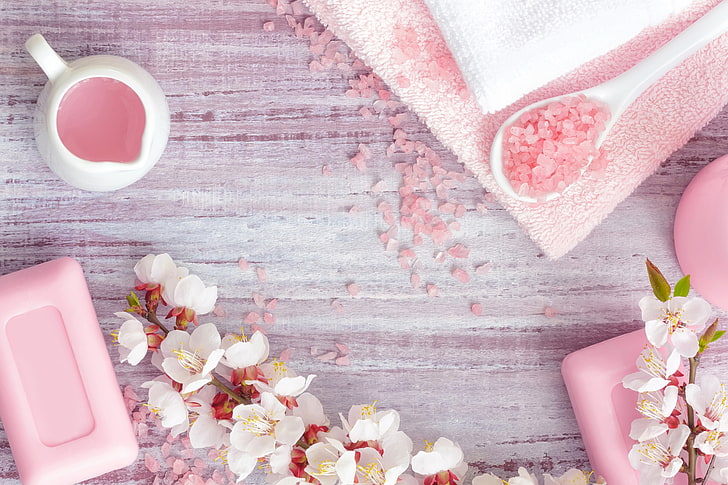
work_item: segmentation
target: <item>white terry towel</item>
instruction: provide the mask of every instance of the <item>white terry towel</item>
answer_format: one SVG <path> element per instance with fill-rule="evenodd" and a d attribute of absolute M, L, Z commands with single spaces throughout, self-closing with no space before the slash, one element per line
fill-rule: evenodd
<path fill-rule="evenodd" d="M 425 0 L 467 83 L 484 113 L 494 113 L 508 106 L 533 90 L 628 41 L 645 28 L 662 22 L 671 14 L 679 12 L 689 4 L 691 0 Z"/>

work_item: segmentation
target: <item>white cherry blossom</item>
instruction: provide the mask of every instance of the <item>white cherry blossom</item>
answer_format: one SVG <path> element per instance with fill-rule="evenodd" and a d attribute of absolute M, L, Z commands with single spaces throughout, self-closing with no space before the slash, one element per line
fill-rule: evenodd
<path fill-rule="evenodd" d="M 630 451 L 628 456 L 631 466 L 640 472 L 640 485 L 663 485 L 666 480 L 675 476 L 679 471 L 683 463 L 679 455 L 690 433 L 690 429 L 682 423 L 677 428 L 655 438 L 634 445 Z"/>
<path fill-rule="evenodd" d="M 336 468 L 338 476 L 342 483 L 355 483 L 365 485 L 394 485 L 409 466 L 412 448 L 412 442 L 402 431 L 392 435 L 381 453 L 377 450 L 370 447 L 358 448 L 355 453 L 350 451 L 345 452 L 338 461 Z"/>
<path fill-rule="evenodd" d="M 213 399 L 217 392 L 216 388 L 208 386 L 201 389 L 187 400 L 188 408 L 197 415 L 190 427 L 189 433 L 190 443 L 193 448 L 219 448 L 229 444 L 228 432 L 232 425 L 229 421 L 216 419 L 214 415 L 214 411 L 211 405 Z"/>
<path fill-rule="evenodd" d="M 134 267 L 134 271 L 138 280 L 143 283 L 149 285 L 163 285 L 169 278 L 180 277 L 185 277 L 189 271 L 185 268 L 177 266 L 169 255 L 165 253 L 158 255 L 150 254 L 142 258 Z"/>
<path fill-rule="evenodd" d="M 728 394 L 726 390 L 725 384 L 721 383 L 718 378 L 712 375 L 702 375 L 697 378 L 697 382 L 686 386 L 685 393 L 686 401 L 693 408 L 700 418 L 701 424 L 710 431 L 719 428 L 728 429 Z"/>
<path fill-rule="evenodd" d="M 331 439 L 327 439 L 311 445 L 306 451 L 306 456 L 308 464 L 305 470 L 308 474 L 317 479 L 323 485 L 335 485 L 339 480 L 339 475 L 337 469 L 337 465 L 342 455 L 347 452 L 340 441 Z M 348 452 L 352 458 L 354 453 Z"/>
<path fill-rule="evenodd" d="M 398 412 L 394 410 L 377 411 L 375 403 L 370 405 L 360 405 L 352 406 L 348 414 L 348 419 L 346 419 L 340 414 L 342 424 L 352 442 L 367 441 L 378 441 L 398 431 L 400 420 Z"/>
<path fill-rule="evenodd" d="M 656 391 L 640 394 L 637 403 L 637 410 L 645 417 L 637 419 L 631 423 L 630 437 L 638 441 L 645 441 L 656 437 L 666 432 L 672 424 L 674 426 L 678 424 L 675 418 L 671 418 L 678 402 L 678 388 L 675 386 L 668 386 L 662 391 Z M 675 422 L 671 424 L 670 418 Z"/>
<path fill-rule="evenodd" d="M 659 350 L 652 345 L 646 345 L 639 355 L 636 364 L 638 372 L 630 374 L 623 379 L 623 384 L 626 388 L 640 392 L 647 392 L 660 390 L 671 384 L 670 377 L 678 370 L 680 363 L 680 355 L 675 352 L 671 353 L 666 361 Z"/>
<path fill-rule="evenodd" d="M 148 341 L 143 324 L 128 312 L 117 312 L 115 315 L 125 320 L 115 335 L 115 337 L 119 344 L 120 362 L 127 362 L 132 365 L 136 365 L 145 357 L 148 350 Z"/>
<path fill-rule="evenodd" d="M 208 313 L 213 310 L 217 297 L 217 286 L 206 287 L 200 278 L 195 275 L 171 275 L 163 284 L 163 290 L 162 295 L 165 301 L 171 306 L 177 308 L 185 308 L 193 311 L 198 315 L 203 315 Z"/>
<path fill-rule="evenodd" d="M 215 324 L 209 323 L 201 325 L 193 331 L 191 335 L 185 331 L 175 330 L 170 332 L 161 344 L 160 349 L 164 359 L 161 364 L 164 371 L 171 379 L 182 384 L 182 393 L 192 392 L 200 388 L 212 380 L 211 371 L 215 368 L 222 357 L 224 350 L 220 348 L 221 340 Z"/>
<path fill-rule="evenodd" d="M 304 423 L 300 417 L 286 415 L 287 408 L 271 393 L 262 393 L 260 404 L 240 405 L 233 410 L 233 417 L 235 421 L 230 437 L 231 445 L 236 448 L 250 455 L 258 457 L 269 455 L 275 451 L 277 444 L 293 446 L 304 433 Z"/>
<path fill-rule="evenodd" d="M 698 337 L 696 333 L 704 328 L 705 323 L 711 312 L 710 304 L 701 298 L 673 297 L 663 303 L 651 295 L 642 298 L 639 303 L 644 321 L 647 338 L 654 346 L 661 347 L 668 343 L 672 345 L 678 353 L 684 357 L 694 357 L 699 349 Z"/>
<path fill-rule="evenodd" d="M 727 430 L 717 429 L 715 430 L 707 430 L 700 433 L 695 437 L 695 446 L 700 449 L 700 451 L 707 455 L 714 455 L 723 457 L 728 456 L 728 434 Z"/>
<path fill-rule="evenodd" d="M 459 445 L 446 438 L 441 437 L 430 447 L 427 450 L 418 452 L 412 459 L 412 470 L 418 474 L 428 476 L 447 471 L 451 471 L 460 479 L 467 470 L 467 464 L 464 463 L 464 455 Z"/>
<path fill-rule="evenodd" d="M 164 380 L 156 380 L 145 383 L 141 386 L 149 389 L 148 404 L 151 411 L 158 415 L 161 421 L 162 426 L 166 428 L 171 428 L 171 435 L 176 436 L 186 431 L 189 427 L 189 417 L 187 407 L 184 399 L 170 384 Z"/>
<path fill-rule="evenodd" d="M 238 336 L 227 336 L 223 339 L 222 346 L 225 351 L 224 356 L 220 362 L 224 365 L 232 369 L 243 369 L 250 366 L 254 366 L 262 364 L 269 357 L 269 342 L 266 336 L 260 331 L 255 331 L 252 336 L 248 339 Z"/>

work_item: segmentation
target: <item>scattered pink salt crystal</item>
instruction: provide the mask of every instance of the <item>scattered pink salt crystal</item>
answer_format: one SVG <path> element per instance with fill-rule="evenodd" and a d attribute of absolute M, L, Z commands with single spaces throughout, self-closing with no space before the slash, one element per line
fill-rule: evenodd
<path fill-rule="evenodd" d="M 264 268 L 260 267 L 256 267 L 256 273 L 259 281 L 264 283 L 267 279 L 267 274 Z"/>
<path fill-rule="evenodd" d="M 125 398 L 138 402 L 140 402 L 140 399 L 138 395 L 134 389 L 131 385 L 127 385 L 124 389 L 123 394 Z"/>
<path fill-rule="evenodd" d="M 474 315 L 479 316 L 481 316 L 483 312 L 483 308 L 481 303 L 475 303 L 471 305 L 471 311 Z"/>
<path fill-rule="evenodd" d="M 218 317 L 223 317 L 227 314 L 226 313 L 224 309 L 221 305 L 218 304 L 217 306 L 216 304 L 213 310 L 213 314 Z"/>
<path fill-rule="evenodd" d="M 434 259 L 435 262 L 439 264 L 443 263 L 445 260 L 446 256 L 445 252 L 441 251 L 439 251 L 436 255 Z"/>
<path fill-rule="evenodd" d="M 463 283 L 468 283 L 470 280 L 470 275 L 465 271 L 460 268 L 456 268 L 452 270 L 452 275 L 458 280 Z"/>
<path fill-rule="evenodd" d="M 487 206 L 483 203 L 477 203 L 476 206 L 476 210 L 480 215 L 485 214 L 488 210 Z"/>
<path fill-rule="evenodd" d="M 332 171 L 328 165 L 324 165 L 322 168 L 322 175 L 325 176 L 330 176 L 332 175 Z"/>
<path fill-rule="evenodd" d="M 448 249 L 448 253 L 452 256 L 456 258 L 468 258 L 470 250 L 465 246 L 459 243 Z"/>
<path fill-rule="evenodd" d="M 278 302 L 278 298 L 274 298 L 270 300 L 269 300 L 265 306 L 266 309 L 270 311 L 276 310 L 275 309 L 276 307 Z"/>
<path fill-rule="evenodd" d="M 426 287 L 426 291 L 429 297 L 434 297 L 438 296 L 439 292 L 439 290 L 437 286 L 433 284 L 427 284 Z"/>
<path fill-rule="evenodd" d="M 262 333 L 263 334 L 267 334 L 267 330 L 263 327 L 258 324 L 254 323 L 249 327 L 251 327 L 251 331 L 254 332 L 258 331 Z"/>
<path fill-rule="evenodd" d="M 318 360 L 325 361 L 330 361 L 336 358 L 338 354 L 335 352 L 331 351 L 320 355 L 316 357 Z"/>
<path fill-rule="evenodd" d="M 454 214 L 456 218 L 461 218 L 465 214 L 466 210 L 465 206 L 461 204 L 456 205 L 456 209 Z"/>
<path fill-rule="evenodd" d="M 381 194 L 385 188 L 385 184 L 383 180 L 379 180 L 371 187 L 371 191 L 375 194 Z"/>
<path fill-rule="evenodd" d="M 333 300 L 331 303 L 332 309 L 338 313 L 342 313 L 344 312 L 344 308 L 342 304 L 337 300 Z"/>
<path fill-rule="evenodd" d="M 338 343 L 334 344 L 342 355 L 346 355 L 349 354 L 350 350 L 346 345 Z"/>
<path fill-rule="evenodd" d="M 267 22 L 266 21 L 263 25 L 263 30 L 267 32 L 271 32 L 275 30 L 275 23 L 271 21 Z"/>
<path fill-rule="evenodd" d="M 172 468 L 173 472 L 179 475 L 180 475 L 186 472 L 189 468 L 186 463 L 182 460 L 178 459 L 174 461 Z"/>
<path fill-rule="evenodd" d="M 310 349 L 310 355 L 313 356 L 317 355 L 318 353 L 318 347 L 312 346 Z"/>
<path fill-rule="evenodd" d="M 557 312 L 554 308 L 550 306 L 546 306 L 544 309 L 544 314 L 547 318 L 551 318 L 555 317 L 558 313 Z"/>
<path fill-rule="evenodd" d="M 491 264 L 489 263 L 483 263 L 475 268 L 475 273 L 479 275 L 487 274 L 491 269 Z"/>
<path fill-rule="evenodd" d="M 350 360 L 348 356 L 342 356 L 335 359 L 335 364 L 339 366 L 349 366 L 350 364 Z"/>
<path fill-rule="evenodd" d="M 253 292 L 252 297 L 255 304 L 257 306 L 260 308 L 264 308 L 265 304 L 263 295 L 257 292 Z"/>
<path fill-rule="evenodd" d="M 250 324 L 257 323 L 259 320 L 260 316 L 258 313 L 254 312 L 250 312 L 245 316 L 244 321 L 245 324 Z"/>
<path fill-rule="evenodd" d="M 166 458 L 170 456 L 171 446 L 170 442 L 168 441 L 161 446 L 161 453 L 163 458 Z"/>
<path fill-rule="evenodd" d="M 359 293 L 360 289 L 357 283 L 351 283 L 346 286 L 347 290 L 351 296 L 357 296 Z"/>
<path fill-rule="evenodd" d="M 398 250 L 399 246 L 399 242 L 397 239 L 391 238 L 387 241 L 386 246 L 386 251 L 389 252 L 395 252 Z"/>
<path fill-rule="evenodd" d="M 360 212 L 358 207 L 354 205 L 355 206 L 351 206 L 348 211 L 351 214 L 357 214 Z"/>
<path fill-rule="evenodd" d="M 292 353 L 292 349 L 288 348 L 284 350 L 280 353 L 279 360 L 285 362 L 286 362 L 290 361 Z"/>
<path fill-rule="evenodd" d="M 265 324 L 273 325 L 275 322 L 275 317 L 272 313 L 268 312 L 264 312 L 263 316 L 263 320 Z"/>
<path fill-rule="evenodd" d="M 237 263 L 240 269 L 244 271 L 249 269 L 249 262 L 246 260 L 242 258 L 240 258 Z"/>
<path fill-rule="evenodd" d="M 420 286 L 421 282 L 420 276 L 416 273 L 412 273 L 410 277 L 410 281 L 413 288 L 417 288 Z M 429 295 L 429 291 L 428 289 L 428 293 Z"/>

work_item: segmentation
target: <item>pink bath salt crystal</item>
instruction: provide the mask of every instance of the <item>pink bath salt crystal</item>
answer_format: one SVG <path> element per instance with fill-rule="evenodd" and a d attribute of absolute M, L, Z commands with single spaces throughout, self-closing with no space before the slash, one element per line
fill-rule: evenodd
<path fill-rule="evenodd" d="M 362 173 L 366 172 L 367 168 L 365 158 L 361 152 L 359 152 L 350 159 L 350 162 Z"/>
<path fill-rule="evenodd" d="M 245 324 L 251 324 L 256 323 L 260 320 L 260 315 L 256 312 L 250 312 L 245 316 L 244 321 Z"/>
<path fill-rule="evenodd" d="M 408 258 L 404 257 L 400 255 L 397 259 L 399 264 L 402 269 L 410 269 L 411 267 Z"/>
<path fill-rule="evenodd" d="M 363 155 L 365 159 L 369 159 L 372 157 L 372 153 L 370 147 L 369 149 L 368 145 L 363 144 L 359 144 L 358 146 L 359 152 Z"/>
<path fill-rule="evenodd" d="M 466 209 L 464 205 L 460 204 L 459 203 L 456 207 L 455 213 L 454 214 L 456 218 L 461 218 L 466 213 Z"/>
<path fill-rule="evenodd" d="M 447 250 L 450 255 L 456 258 L 467 258 L 470 252 L 469 248 L 459 243 L 458 243 Z"/>
<path fill-rule="evenodd" d="M 374 119 L 374 116 L 372 112 L 366 107 L 362 107 L 359 111 L 362 116 L 365 120 L 370 120 Z"/>
<path fill-rule="evenodd" d="M 337 343 L 335 345 L 340 353 L 343 355 L 346 355 L 350 353 L 350 351 L 349 347 L 343 344 Z"/>
<path fill-rule="evenodd" d="M 350 89 L 345 92 L 345 96 L 355 98 L 360 97 L 360 91 L 355 89 Z"/>
<path fill-rule="evenodd" d="M 238 266 L 241 270 L 245 271 L 249 269 L 249 263 L 246 259 L 242 258 L 241 257 L 238 261 Z"/>
<path fill-rule="evenodd" d="M 317 355 L 318 353 L 318 347 L 314 346 L 313 345 L 310 349 L 310 355 L 313 356 Z"/>
<path fill-rule="evenodd" d="M 489 263 L 485 263 L 480 265 L 475 268 L 475 273 L 479 275 L 481 275 L 489 273 L 491 269 L 491 264 Z"/>
<path fill-rule="evenodd" d="M 609 112 L 606 106 L 598 101 L 588 99 L 582 94 L 572 97 L 565 97 L 548 105 L 535 108 L 522 114 L 519 119 L 506 129 L 503 138 L 503 171 L 516 193 L 540 199 L 553 192 L 559 193 L 579 178 L 591 159 L 599 157 L 599 151 L 596 145 L 597 139 L 604 129 L 604 125 L 609 116 Z"/>
<path fill-rule="evenodd" d="M 408 120 L 409 116 L 406 112 L 404 113 L 400 113 L 395 115 L 391 117 L 389 117 L 389 121 L 392 126 L 396 128 L 401 126 L 402 124 Z"/>
<path fill-rule="evenodd" d="M 410 277 L 410 281 L 413 288 L 419 288 L 421 283 L 421 280 L 420 276 L 416 273 L 412 273 Z"/>
<path fill-rule="evenodd" d="M 337 357 L 335 360 L 335 364 L 338 366 L 349 366 L 351 365 L 350 360 L 348 356 L 340 356 L 342 357 Z"/>
<path fill-rule="evenodd" d="M 169 441 L 164 443 L 161 447 L 161 449 L 162 457 L 166 458 L 170 456 L 171 446 L 170 442 Z"/>
<path fill-rule="evenodd" d="M 326 353 L 325 353 L 318 356 L 316 358 L 321 361 L 329 361 L 333 360 L 339 355 L 335 352 L 331 351 Z"/>
<path fill-rule="evenodd" d="M 459 231 L 461 229 L 461 225 L 460 222 L 456 221 L 452 221 L 448 224 L 448 228 L 451 233 Z"/>
<path fill-rule="evenodd" d="M 332 171 L 330 167 L 328 165 L 324 165 L 323 167 L 322 165 L 322 175 L 325 176 L 330 176 L 332 175 Z"/>
<path fill-rule="evenodd" d="M 359 293 L 360 289 L 358 284 L 354 283 L 351 283 L 346 286 L 348 293 L 352 296 L 356 297 Z"/>
<path fill-rule="evenodd" d="M 482 215 L 486 213 L 488 210 L 487 206 L 483 203 L 477 203 L 476 206 L 476 211 L 480 214 Z"/>
<path fill-rule="evenodd" d="M 148 437 L 149 428 L 147 424 L 143 423 L 138 423 L 137 428 L 137 436 L 141 438 L 145 438 Z"/>
<path fill-rule="evenodd" d="M 223 317 L 227 314 L 226 313 L 224 309 L 220 304 L 216 305 L 215 306 L 212 313 L 216 316 L 219 317 Z"/>
<path fill-rule="evenodd" d="M 443 203 L 438 207 L 438 211 L 441 213 L 446 214 L 451 214 L 455 212 L 455 205 L 451 203 Z"/>
<path fill-rule="evenodd" d="M 203 470 L 207 468 L 207 466 L 208 466 L 206 461 L 199 458 L 196 458 L 193 463 L 196 468 Z"/>
<path fill-rule="evenodd" d="M 272 313 L 268 312 L 264 312 L 263 316 L 263 320 L 265 324 L 273 325 L 275 322 L 275 317 Z"/>
<path fill-rule="evenodd" d="M 186 472 L 189 468 L 187 464 L 182 460 L 180 459 L 176 459 L 173 464 L 172 468 L 173 472 L 179 475 L 180 475 Z"/>
<path fill-rule="evenodd" d="M 381 180 L 379 180 L 371 187 L 371 191 L 375 194 L 380 194 L 384 191 L 385 187 L 385 182 Z"/>
<path fill-rule="evenodd" d="M 412 241 L 413 245 L 417 246 L 421 246 L 423 243 L 423 237 L 419 234 L 417 234 L 413 236 Z"/>
<path fill-rule="evenodd" d="M 351 206 L 348 211 L 350 215 L 351 214 L 359 214 L 360 211 L 358 207 L 354 205 L 355 206 Z"/>
<path fill-rule="evenodd" d="M 258 324 L 254 323 L 250 325 L 251 332 L 253 332 L 253 333 L 257 331 L 262 333 L 263 334 L 267 334 L 267 330 L 263 327 Z"/>
<path fill-rule="evenodd" d="M 404 257 L 410 258 L 414 258 L 416 256 L 415 252 L 411 249 L 405 249 L 401 251 L 400 250 L 400 255 Z"/>
<path fill-rule="evenodd" d="M 439 264 L 443 263 L 445 261 L 446 257 L 446 253 L 442 251 L 439 251 L 434 258 L 434 261 Z"/>
<path fill-rule="evenodd" d="M 257 267 L 256 269 L 256 273 L 257 277 L 260 282 L 266 282 L 267 278 L 267 273 L 265 269 L 261 267 Z"/>
<path fill-rule="evenodd" d="M 342 313 L 344 312 L 344 308 L 342 304 L 337 300 L 332 300 L 331 305 L 332 309 L 338 313 Z"/>
<path fill-rule="evenodd" d="M 286 349 L 285 349 L 280 353 L 279 360 L 283 362 L 287 362 L 290 361 L 292 354 L 292 349 L 288 348 Z"/>
<path fill-rule="evenodd" d="M 123 394 L 125 398 L 138 402 L 140 402 L 140 399 L 134 388 L 130 385 L 128 385 L 124 387 L 124 389 Z"/>
<path fill-rule="evenodd" d="M 279 298 L 273 298 L 266 303 L 265 308 L 270 311 L 276 310 L 275 309 L 279 300 L 277 299 Z"/>
<path fill-rule="evenodd" d="M 379 236 L 380 241 L 385 244 L 389 241 L 390 237 L 390 236 L 388 233 L 384 232 L 385 233 L 381 233 Z"/>
<path fill-rule="evenodd" d="M 395 252 L 398 250 L 399 246 L 399 242 L 397 239 L 391 238 L 387 241 L 386 245 L 386 249 L 385 247 L 386 252 Z"/>
<path fill-rule="evenodd" d="M 275 30 L 275 23 L 271 21 L 267 22 L 266 21 L 263 25 L 263 30 L 267 32 L 271 32 Z"/>
<path fill-rule="evenodd" d="M 145 465 L 150 472 L 155 473 L 159 472 L 160 468 L 161 468 L 159 463 L 158 460 L 148 453 L 146 453 L 144 459 Z"/>
<path fill-rule="evenodd" d="M 293 14 L 299 16 L 297 15 L 302 15 L 306 13 L 306 11 L 305 7 L 302 2 L 297 0 L 297 1 L 290 2 L 291 9 Z"/>
<path fill-rule="evenodd" d="M 483 312 L 483 308 L 481 303 L 475 303 L 471 305 L 471 311 L 474 315 L 479 316 L 481 316 Z"/>
<path fill-rule="evenodd" d="M 558 313 L 557 312 L 554 308 L 550 306 L 546 306 L 544 309 L 544 314 L 547 318 L 551 318 L 555 317 Z"/>
<path fill-rule="evenodd" d="M 324 71 L 324 67 L 320 61 L 316 59 L 313 59 L 309 64 L 309 71 L 312 72 L 320 72 Z"/>
<path fill-rule="evenodd" d="M 426 287 L 426 291 L 428 296 L 430 297 L 434 297 L 438 296 L 439 292 L 439 290 L 437 286 L 433 284 L 427 284 Z"/>
<path fill-rule="evenodd" d="M 257 292 L 253 292 L 252 295 L 253 300 L 256 306 L 260 308 L 264 308 L 265 304 L 263 295 Z"/>
<path fill-rule="evenodd" d="M 465 271 L 460 268 L 456 268 L 452 270 L 452 275 L 459 281 L 463 283 L 468 283 L 471 279 L 469 274 Z"/>

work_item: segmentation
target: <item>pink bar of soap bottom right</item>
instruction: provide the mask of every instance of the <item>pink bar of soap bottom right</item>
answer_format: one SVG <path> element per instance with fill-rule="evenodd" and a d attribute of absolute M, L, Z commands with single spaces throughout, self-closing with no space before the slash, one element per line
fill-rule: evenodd
<path fill-rule="evenodd" d="M 562 364 L 562 373 L 589 460 L 596 473 L 604 477 L 609 485 L 639 485 L 639 473 L 630 466 L 628 454 L 635 442 L 629 437 L 631 422 L 640 416 L 635 407 L 638 393 L 622 387 L 622 379 L 627 375 L 636 371 L 636 360 L 647 341 L 644 330 L 638 330 L 591 346 L 572 353 L 565 357 Z M 679 473 L 674 480 L 674 485 L 687 485 L 686 474 Z M 719 485 L 710 480 L 707 485 Z"/>

